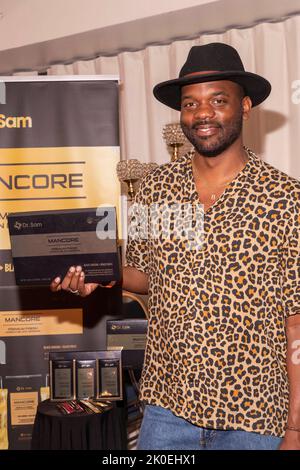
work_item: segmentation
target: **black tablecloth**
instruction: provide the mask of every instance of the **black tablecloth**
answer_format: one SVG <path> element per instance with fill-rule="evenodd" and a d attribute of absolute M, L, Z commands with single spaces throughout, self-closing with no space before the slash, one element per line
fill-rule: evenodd
<path fill-rule="evenodd" d="M 38 407 L 33 430 L 31 449 L 36 450 L 123 450 L 127 449 L 126 414 L 126 410 L 122 407 L 116 405 L 100 414 L 88 414 L 84 413 L 80 414 L 63 415 L 56 407 L 56 403 L 47 400 L 40 403 Z"/>

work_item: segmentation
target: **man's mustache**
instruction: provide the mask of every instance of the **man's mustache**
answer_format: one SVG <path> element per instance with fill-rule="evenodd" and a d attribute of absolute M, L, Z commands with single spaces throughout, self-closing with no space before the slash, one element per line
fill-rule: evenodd
<path fill-rule="evenodd" d="M 197 121 L 192 125 L 192 129 L 196 129 L 200 128 L 204 129 L 211 128 L 220 128 L 222 127 L 219 123 L 210 121 Z"/>

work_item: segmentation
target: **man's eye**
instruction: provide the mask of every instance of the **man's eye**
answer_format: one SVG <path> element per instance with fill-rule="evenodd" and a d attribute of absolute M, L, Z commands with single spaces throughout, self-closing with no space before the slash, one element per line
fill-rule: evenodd
<path fill-rule="evenodd" d="M 213 103 L 217 105 L 221 105 L 226 104 L 226 100 L 222 98 L 217 98 L 213 100 Z"/>
<path fill-rule="evenodd" d="M 196 106 L 195 102 L 186 102 L 184 103 L 183 104 L 183 108 L 189 108 L 194 107 Z"/>

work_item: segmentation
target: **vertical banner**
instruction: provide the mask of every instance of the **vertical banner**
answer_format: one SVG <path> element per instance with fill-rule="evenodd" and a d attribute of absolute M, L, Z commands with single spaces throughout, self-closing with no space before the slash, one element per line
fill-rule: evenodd
<path fill-rule="evenodd" d="M 107 319 L 119 314 L 121 306 L 121 292 L 119 286 L 112 289 L 97 289 L 88 299 L 82 299 L 67 293 L 52 294 L 48 288 L 20 288 L 15 285 L 7 223 L 7 213 L 15 212 L 76 208 L 92 208 L 100 205 L 115 206 L 119 216 L 119 185 L 115 169 L 120 157 L 118 125 L 118 77 L 103 76 L 77 76 L 73 77 L 1 77 L 0 124 L 0 391 L 0 449 L 29 449 L 33 422 L 39 401 L 47 397 L 48 377 L 48 356 L 50 351 L 67 350 L 89 350 L 106 348 L 105 325 Z"/>

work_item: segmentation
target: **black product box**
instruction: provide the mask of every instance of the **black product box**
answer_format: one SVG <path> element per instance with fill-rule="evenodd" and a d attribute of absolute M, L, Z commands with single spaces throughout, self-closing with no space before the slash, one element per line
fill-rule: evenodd
<path fill-rule="evenodd" d="M 74 383 L 75 371 L 75 361 L 71 359 L 67 360 L 51 360 L 49 374 L 50 372 L 50 394 L 51 400 L 55 401 L 60 400 L 71 400 L 75 398 L 75 387 Z"/>
<path fill-rule="evenodd" d="M 108 350 L 116 348 L 122 349 L 122 363 L 124 368 L 140 369 L 143 365 L 146 342 L 148 322 L 147 319 L 124 319 L 120 320 L 107 320 L 107 348 Z"/>
<path fill-rule="evenodd" d="M 114 280 L 119 281 L 121 272 L 119 250 L 117 240 L 117 234 L 116 211 L 114 207 L 102 207 L 97 208 L 14 213 L 8 214 L 8 221 L 15 274 L 16 284 L 25 286 L 36 285 L 47 285 L 57 276 L 63 278 L 70 266 L 82 266 L 85 273 L 85 282 L 108 282 Z"/>

